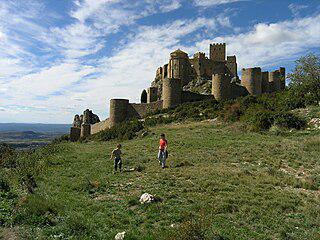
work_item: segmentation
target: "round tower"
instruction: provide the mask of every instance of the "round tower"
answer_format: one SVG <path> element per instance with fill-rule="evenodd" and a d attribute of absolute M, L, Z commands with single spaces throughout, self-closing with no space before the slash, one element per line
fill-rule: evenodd
<path fill-rule="evenodd" d="M 224 74 L 214 74 L 212 77 L 212 93 L 215 99 L 218 101 L 222 100 L 226 100 L 230 98 L 230 88 L 231 76 Z"/>
<path fill-rule="evenodd" d="M 163 101 L 163 108 L 169 108 L 174 107 L 182 103 L 182 86 L 181 79 L 168 78 L 163 80 L 163 91 L 162 95 Z"/>
<path fill-rule="evenodd" d="M 259 67 L 254 68 L 242 69 L 242 78 L 241 83 L 247 90 L 251 95 L 260 95 L 262 92 L 262 77 L 261 68 Z"/>
<path fill-rule="evenodd" d="M 119 123 L 120 123 L 126 120 L 127 118 L 128 108 L 129 104 L 129 100 L 125 99 L 111 99 L 110 102 L 110 118 L 109 116 L 110 127 L 112 127 Z"/>

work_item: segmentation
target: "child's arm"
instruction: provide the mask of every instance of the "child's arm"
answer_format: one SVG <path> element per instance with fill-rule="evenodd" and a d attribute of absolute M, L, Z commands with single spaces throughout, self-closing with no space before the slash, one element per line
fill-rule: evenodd
<path fill-rule="evenodd" d="M 114 154 L 113 150 L 110 157 L 110 160 L 113 158 Z"/>

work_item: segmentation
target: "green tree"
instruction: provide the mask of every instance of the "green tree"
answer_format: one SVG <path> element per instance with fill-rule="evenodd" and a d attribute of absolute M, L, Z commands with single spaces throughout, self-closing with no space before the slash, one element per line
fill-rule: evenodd
<path fill-rule="evenodd" d="M 147 103 L 147 94 L 146 90 L 143 90 L 141 96 L 141 103 Z"/>
<path fill-rule="evenodd" d="M 305 104 L 318 104 L 320 101 L 320 56 L 314 54 L 310 54 L 300 58 L 296 61 L 296 65 L 294 71 L 288 75 L 290 82 L 289 86 L 291 91 L 295 92 L 295 95 L 304 98 Z"/>

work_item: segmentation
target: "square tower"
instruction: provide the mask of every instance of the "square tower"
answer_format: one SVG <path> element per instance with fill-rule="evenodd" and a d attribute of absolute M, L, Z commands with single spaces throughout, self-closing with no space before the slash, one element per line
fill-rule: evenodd
<path fill-rule="evenodd" d="M 218 43 L 216 44 L 210 44 L 210 59 L 217 62 L 224 62 L 226 59 L 226 43 Z"/>

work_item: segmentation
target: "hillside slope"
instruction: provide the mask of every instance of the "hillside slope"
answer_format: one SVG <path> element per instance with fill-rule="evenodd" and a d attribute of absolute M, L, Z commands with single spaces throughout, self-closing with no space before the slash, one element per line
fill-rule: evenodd
<path fill-rule="evenodd" d="M 45 174 L 38 181 L 36 192 L 20 203 L 20 216 L 21 224 L 18 228 L 23 238 L 56 239 L 113 239 L 118 232 L 127 231 L 126 239 L 320 239 L 320 221 L 320 161 L 319 156 L 320 142 L 319 135 L 301 132 L 290 133 L 286 136 L 277 136 L 269 134 L 243 133 L 231 127 L 214 126 L 212 122 L 176 124 L 152 128 L 148 137 L 123 142 L 124 162 L 128 161 L 128 168 L 134 168 L 138 170 L 113 174 L 113 161 L 109 159 L 109 155 L 117 142 L 64 143 L 59 146 L 59 150 L 47 158 L 49 166 Z M 162 170 L 156 160 L 158 137 L 161 132 L 168 134 L 170 158 L 174 167 Z M 155 195 L 158 202 L 143 206 L 138 202 L 140 195 L 146 192 Z"/>

